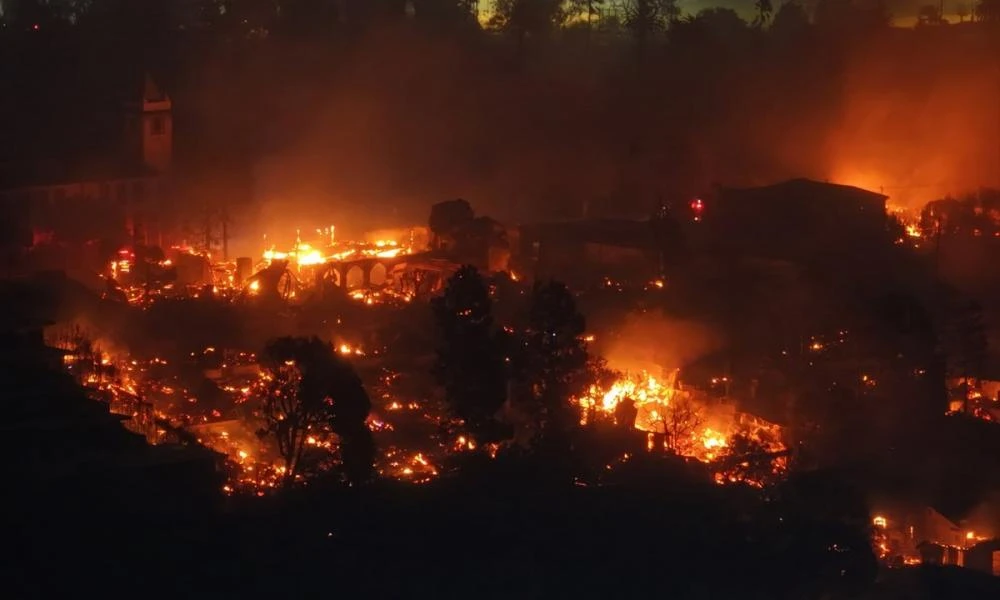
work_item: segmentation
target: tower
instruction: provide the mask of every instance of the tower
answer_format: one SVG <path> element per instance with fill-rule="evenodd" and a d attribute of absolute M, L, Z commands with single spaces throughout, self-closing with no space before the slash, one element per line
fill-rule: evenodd
<path fill-rule="evenodd" d="M 159 174 L 164 174 L 170 170 L 172 159 L 173 126 L 172 121 L 172 103 L 168 95 L 159 88 L 148 73 L 145 77 L 140 102 L 130 104 L 126 134 L 131 153 L 147 167 Z"/>

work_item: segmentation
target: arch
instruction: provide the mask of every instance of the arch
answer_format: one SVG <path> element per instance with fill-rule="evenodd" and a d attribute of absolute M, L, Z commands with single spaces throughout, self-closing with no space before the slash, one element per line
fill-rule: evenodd
<path fill-rule="evenodd" d="M 342 287 L 342 275 L 340 270 L 334 265 L 330 265 L 321 272 L 319 278 L 319 282 L 325 285 L 331 285 L 335 287 Z"/>
<path fill-rule="evenodd" d="M 376 263 L 371 269 L 369 273 L 369 281 L 372 286 L 379 286 L 385 284 L 387 280 L 387 268 L 381 263 Z"/>
<path fill-rule="evenodd" d="M 350 290 L 362 287 L 365 282 L 364 271 L 359 265 L 353 265 L 348 270 L 345 277 L 346 283 L 346 289 Z"/>

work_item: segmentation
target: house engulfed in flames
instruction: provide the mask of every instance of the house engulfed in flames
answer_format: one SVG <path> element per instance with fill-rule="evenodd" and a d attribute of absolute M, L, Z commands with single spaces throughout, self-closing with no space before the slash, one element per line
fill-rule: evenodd
<path fill-rule="evenodd" d="M 995 494 L 986 498 L 961 518 L 947 517 L 930 506 L 903 506 L 883 499 L 872 502 L 877 509 L 872 519 L 874 549 L 879 558 L 891 566 L 923 564 L 949 565 L 974 569 L 1000 576 L 1000 538 L 996 537 L 1000 523 L 997 518 L 1000 513 L 1000 499 Z"/>
<path fill-rule="evenodd" d="M 608 387 L 591 386 L 587 394 L 576 400 L 581 410 L 581 425 L 609 420 L 619 426 L 630 426 L 647 434 L 646 447 L 648 451 L 665 451 L 722 467 L 714 475 L 718 483 L 745 483 L 759 487 L 767 483 L 758 476 L 750 475 L 750 460 L 767 463 L 769 475 L 780 475 L 787 467 L 786 451 L 780 426 L 737 410 L 734 403 L 711 399 L 696 390 L 683 389 L 678 383 L 676 369 L 663 382 L 648 373 L 624 374 Z"/>

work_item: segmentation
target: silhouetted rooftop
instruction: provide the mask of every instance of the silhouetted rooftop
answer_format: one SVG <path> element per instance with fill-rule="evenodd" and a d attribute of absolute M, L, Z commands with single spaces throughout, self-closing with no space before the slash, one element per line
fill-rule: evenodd
<path fill-rule="evenodd" d="M 797 178 L 766 186 L 749 188 L 720 188 L 721 195 L 725 197 L 752 197 L 757 199 L 771 197 L 777 198 L 806 197 L 822 200 L 838 200 L 851 199 L 865 201 L 884 201 L 888 199 L 886 195 L 857 187 L 848 185 L 817 181 L 804 178 Z"/>

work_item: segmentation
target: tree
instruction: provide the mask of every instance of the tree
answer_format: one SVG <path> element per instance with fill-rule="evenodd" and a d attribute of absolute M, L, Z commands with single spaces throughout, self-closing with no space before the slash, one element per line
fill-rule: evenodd
<path fill-rule="evenodd" d="M 919 7 L 917 26 L 923 26 L 940 25 L 947 24 L 947 22 L 943 17 L 940 6 L 933 4 L 926 4 Z"/>
<path fill-rule="evenodd" d="M 569 16 L 573 18 L 583 18 L 586 29 L 586 42 L 589 49 L 594 17 L 600 10 L 606 0 L 568 0 L 569 10 Z"/>
<path fill-rule="evenodd" d="M 730 437 L 724 453 L 715 463 L 720 469 L 722 476 L 726 482 L 743 483 L 759 487 L 772 483 L 776 479 L 774 462 L 776 457 L 772 453 L 766 444 L 745 433 L 739 433 Z"/>
<path fill-rule="evenodd" d="M 980 0 L 976 7 L 975 16 L 978 21 L 986 23 L 1000 23 L 1000 0 Z"/>
<path fill-rule="evenodd" d="M 680 13 L 675 0 L 630 0 L 624 4 L 624 22 L 636 41 L 637 51 L 640 61 L 644 56 L 649 40 L 658 33 L 664 31 L 672 21 L 678 17 Z"/>
<path fill-rule="evenodd" d="M 513 34 L 517 40 L 519 58 L 522 54 L 524 41 L 527 36 L 545 35 L 565 21 L 566 14 L 563 8 L 563 0 L 495 0 L 494 11 L 489 23 L 490 27 L 496 30 Z"/>
<path fill-rule="evenodd" d="M 475 214 L 469 203 L 462 198 L 438 203 L 432 206 L 429 221 L 429 228 L 433 236 L 432 245 L 437 249 L 444 249 L 454 244 L 454 235 L 456 231 L 471 224 L 474 219 Z"/>
<path fill-rule="evenodd" d="M 775 14 L 770 27 L 771 32 L 777 35 L 788 37 L 796 35 L 807 30 L 810 26 L 809 17 L 802 3 L 794 0 L 783 3 Z"/>
<path fill-rule="evenodd" d="M 678 455 L 687 455 L 691 453 L 697 440 L 697 431 L 703 422 L 701 410 L 689 397 L 674 397 L 661 416 L 661 421 L 667 449 Z"/>
<path fill-rule="evenodd" d="M 965 395 L 966 400 L 969 394 L 969 378 L 977 378 L 982 376 L 988 353 L 988 345 L 982 307 L 976 302 L 970 300 L 957 307 L 953 312 L 945 339 L 948 347 L 949 361 L 953 376 L 963 378 Z"/>
<path fill-rule="evenodd" d="M 289 485 L 310 466 L 308 451 L 313 440 L 335 434 L 339 437 L 342 467 L 350 483 L 362 483 L 372 476 L 375 448 L 366 421 L 371 405 L 369 398 L 353 368 L 336 354 L 330 345 L 316 338 L 295 338 L 287 337 L 275 340 L 268 344 L 261 357 L 265 372 L 264 383 L 260 395 L 260 415 L 264 426 L 257 432 L 261 437 L 273 439 L 285 464 L 285 484 Z"/>
<path fill-rule="evenodd" d="M 890 21 L 890 16 L 884 3 L 880 0 L 863 4 L 855 0 L 818 0 L 814 13 L 814 22 L 820 29 L 836 33 L 841 36 L 859 34 L 887 27 Z"/>
<path fill-rule="evenodd" d="M 537 281 L 533 289 L 527 324 L 521 342 L 518 370 L 518 376 L 528 409 L 543 436 L 552 439 L 562 438 L 579 422 L 578 408 L 571 403 L 571 398 L 580 396 L 591 383 L 592 375 L 586 342 L 582 338 L 585 328 L 585 320 L 577 309 L 575 300 L 565 284 L 552 281 L 544 283 Z"/>
<path fill-rule="evenodd" d="M 755 0 L 755 7 L 757 14 L 754 23 L 757 27 L 762 27 L 767 24 L 773 14 L 773 6 L 771 0 Z"/>
<path fill-rule="evenodd" d="M 422 20 L 448 24 L 467 23 L 477 23 L 476 4 L 475 0 L 413 0 L 413 4 L 416 18 Z"/>
<path fill-rule="evenodd" d="M 964 3 L 958 3 L 955 8 L 955 13 L 959 18 L 961 23 L 965 21 L 965 19 L 969 17 L 970 13 L 970 9 L 968 4 Z"/>
<path fill-rule="evenodd" d="M 493 330 L 492 303 L 486 283 L 474 267 L 465 265 L 448 282 L 444 294 L 432 301 L 432 307 L 442 340 L 438 350 L 434 373 L 438 383 L 444 387 L 447 401 L 454 415 L 463 420 L 469 431 L 481 441 L 495 441 L 500 434 L 499 423 L 495 417 L 506 398 L 505 362 L 500 343 Z"/>

